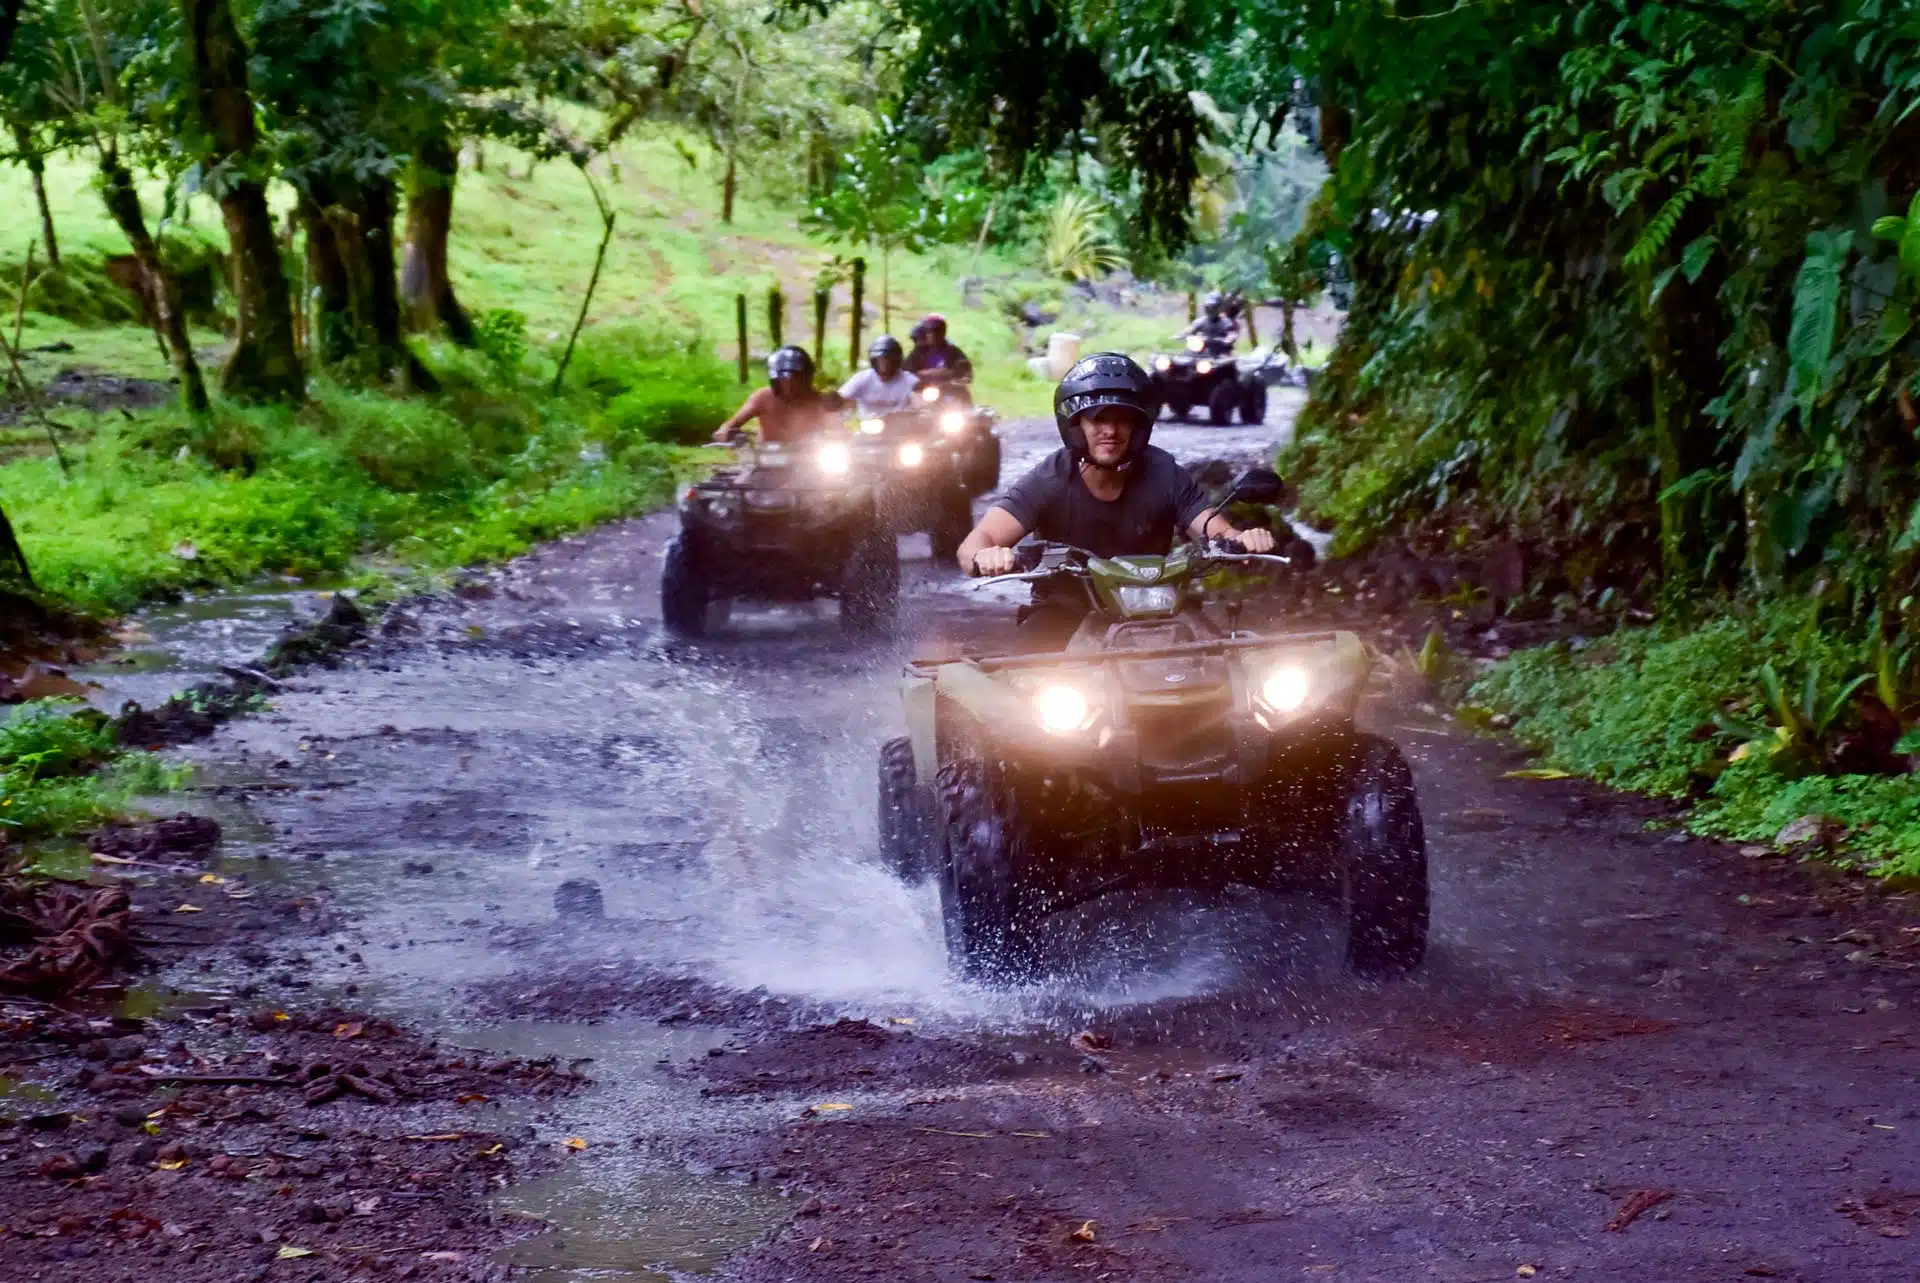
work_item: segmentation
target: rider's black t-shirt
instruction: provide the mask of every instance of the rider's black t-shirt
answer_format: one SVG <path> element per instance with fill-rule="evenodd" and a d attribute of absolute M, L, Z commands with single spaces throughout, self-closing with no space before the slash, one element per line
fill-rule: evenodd
<path fill-rule="evenodd" d="M 1128 472 L 1122 495 L 1111 502 L 1098 499 L 1087 489 L 1068 450 L 1056 451 L 1007 489 L 995 504 L 1013 516 L 1035 538 L 1071 544 L 1101 556 L 1164 555 L 1170 552 L 1175 531 L 1184 532 L 1209 505 L 1206 496 L 1190 474 L 1166 451 L 1149 446 Z"/>

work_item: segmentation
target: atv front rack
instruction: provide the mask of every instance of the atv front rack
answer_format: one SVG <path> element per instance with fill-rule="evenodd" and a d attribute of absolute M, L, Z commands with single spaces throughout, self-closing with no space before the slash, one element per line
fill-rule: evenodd
<path fill-rule="evenodd" d="M 1059 665 L 1084 665 L 1174 658 L 1295 645 L 1319 644 L 1336 641 L 1338 634 L 1332 631 L 1210 639 L 1151 648 L 1045 652 L 1016 655 L 915 660 L 912 664 L 920 666 L 949 662 L 969 662 L 984 671 Z"/>

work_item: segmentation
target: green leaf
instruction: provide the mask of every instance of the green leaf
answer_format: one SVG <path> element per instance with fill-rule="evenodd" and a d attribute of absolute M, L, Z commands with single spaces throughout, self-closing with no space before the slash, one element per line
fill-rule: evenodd
<path fill-rule="evenodd" d="M 1911 305 L 1895 302 L 1889 304 L 1882 313 L 1880 325 L 1872 349 L 1875 355 L 1883 355 L 1899 344 L 1911 330 L 1913 322 Z"/>
<path fill-rule="evenodd" d="M 1697 281 L 1710 260 L 1717 243 L 1717 237 L 1711 234 L 1706 234 L 1689 243 L 1683 252 L 1681 264 L 1681 270 L 1690 284 Z"/>
<path fill-rule="evenodd" d="M 1851 231 L 1824 231 L 1808 234 L 1807 255 L 1796 278 L 1788 345 L 1792 387 L 1803 408 L 1809 410 L 1824 388 L 1828 363 L 1834 344 L 1842 271 L 1851 251 Z"/>

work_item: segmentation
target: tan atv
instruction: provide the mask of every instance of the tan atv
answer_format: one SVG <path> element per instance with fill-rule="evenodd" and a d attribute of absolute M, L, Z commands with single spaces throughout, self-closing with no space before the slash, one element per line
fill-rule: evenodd
<path fill-rule="evenodd" d="M 1048 916 L 1130 887 L 1313 889 L 1331 895 L 1343 910 L 1348 962 L 1362 971 L 1412 967 L 1425 956 L 1429 899 L 1423 826 L 1409 767 L 1394 743 L 1356 729 L 1353 716 L 1369 667 L 1359 638 L 1343 631 L 1260 636 L 1237 628 L 1238 602 L 1228 602 L 1224 629 L 1203 611 L 1201 580 L 1216 573 L 1289 567 L 1289 558 L 1246 554 L 1235 546 L 1183 546 L 1170 556 L 1104 558 L 1061 544 L 1026 544 L 1018 579 L 1085 594 L 1092 610 L 1064 652 L 912 661 L 906 669 L 902 696 L 910 733 L 883 746 L 879 768 L 882 858 L 903 878 L 938 882 L 949 956 L 957 971 L 973 979 L 1017 983 L 1044 969 L 1039 925 Z M 1228 501 L 1271 502 L 1280 479 L 1262 468 L 1242 475 Z"/>

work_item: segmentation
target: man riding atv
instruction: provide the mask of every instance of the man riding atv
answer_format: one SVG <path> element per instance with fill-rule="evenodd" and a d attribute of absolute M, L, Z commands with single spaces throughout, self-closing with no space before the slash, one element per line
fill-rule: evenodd
<path fill-rule="evenodd" d="M 869 348 L 869 369 L 855 374 L 842 385 L 839 394 L 842 399 L 853 404 L 860 419 L 871 419 L 916 408 L 913 394 L 920 381 L 903 367 L 903 352 L 898 340 L 889 335 L 881 335 Z"/>
<path fill-rule="evenodd" d="M 1224 297 L 1217 291 L 1207 293 L 1202 304 L 1202 315 L 1174 337 L 1199 337 L 1203 342 L 1203 351 L 1207 356 L 1230 355 L 1238 337 L 1238 324 L 1235 318 L 1226 312 Z"/>
<path fill-rule="evenodd" d="M 814 364 L 810 355 L 799 346 L 785 345 L 768 356 L 768 386 L 755 390 L 739 410 L 714 432 L 712 440 L 724 444 L 734 440 L 747 422 L 757 420 L 762 444 L 787 444 L 801 441 L 834 425 L 842 403 L 838 394 L 818 392 L 814 386 Z"/>
<path fill-rule="evenodd" d="M 971 362 L 963 351 L 947 340 L 947 323 L 942 315 L 934 312 L 915 325 L 909 335 L 914 345 L 905 362 L 905 369 L 919 378 L 922 383 L 963 384 L 971 381 L 973 373 Z"/>
<path fill-rule="evenodd" d="M 1167 554 L 1177 531 L 1196 539 L 1235 539 L 1250 553 L 1270 553 L 1276 545 L 1271 532 L 1261 529 L 1239 530 L 1210 507 L 1195 480 L 1165 451 L 1149 445 L 1156 409 L 1147 374 L 1129 357 L 1114 352 L 1086 357 L 1070 369 L 1055 392 L 1056 423 L 1064 445 L 1010 487 L 961 544 L 956 556 L 962 571 L 977 576 L 1007 574 L 1015 568 L 1014 546 L 1031 534 L 1047 541 L 1073 545 L 1104 557 Z M 1084 598 L 1061 594 L 1046 595 L 1036 584 L 1036 601 L 1022 616 L 1022 630 L 1036 649 L 1063 647 L 1086 613 Z"/>

